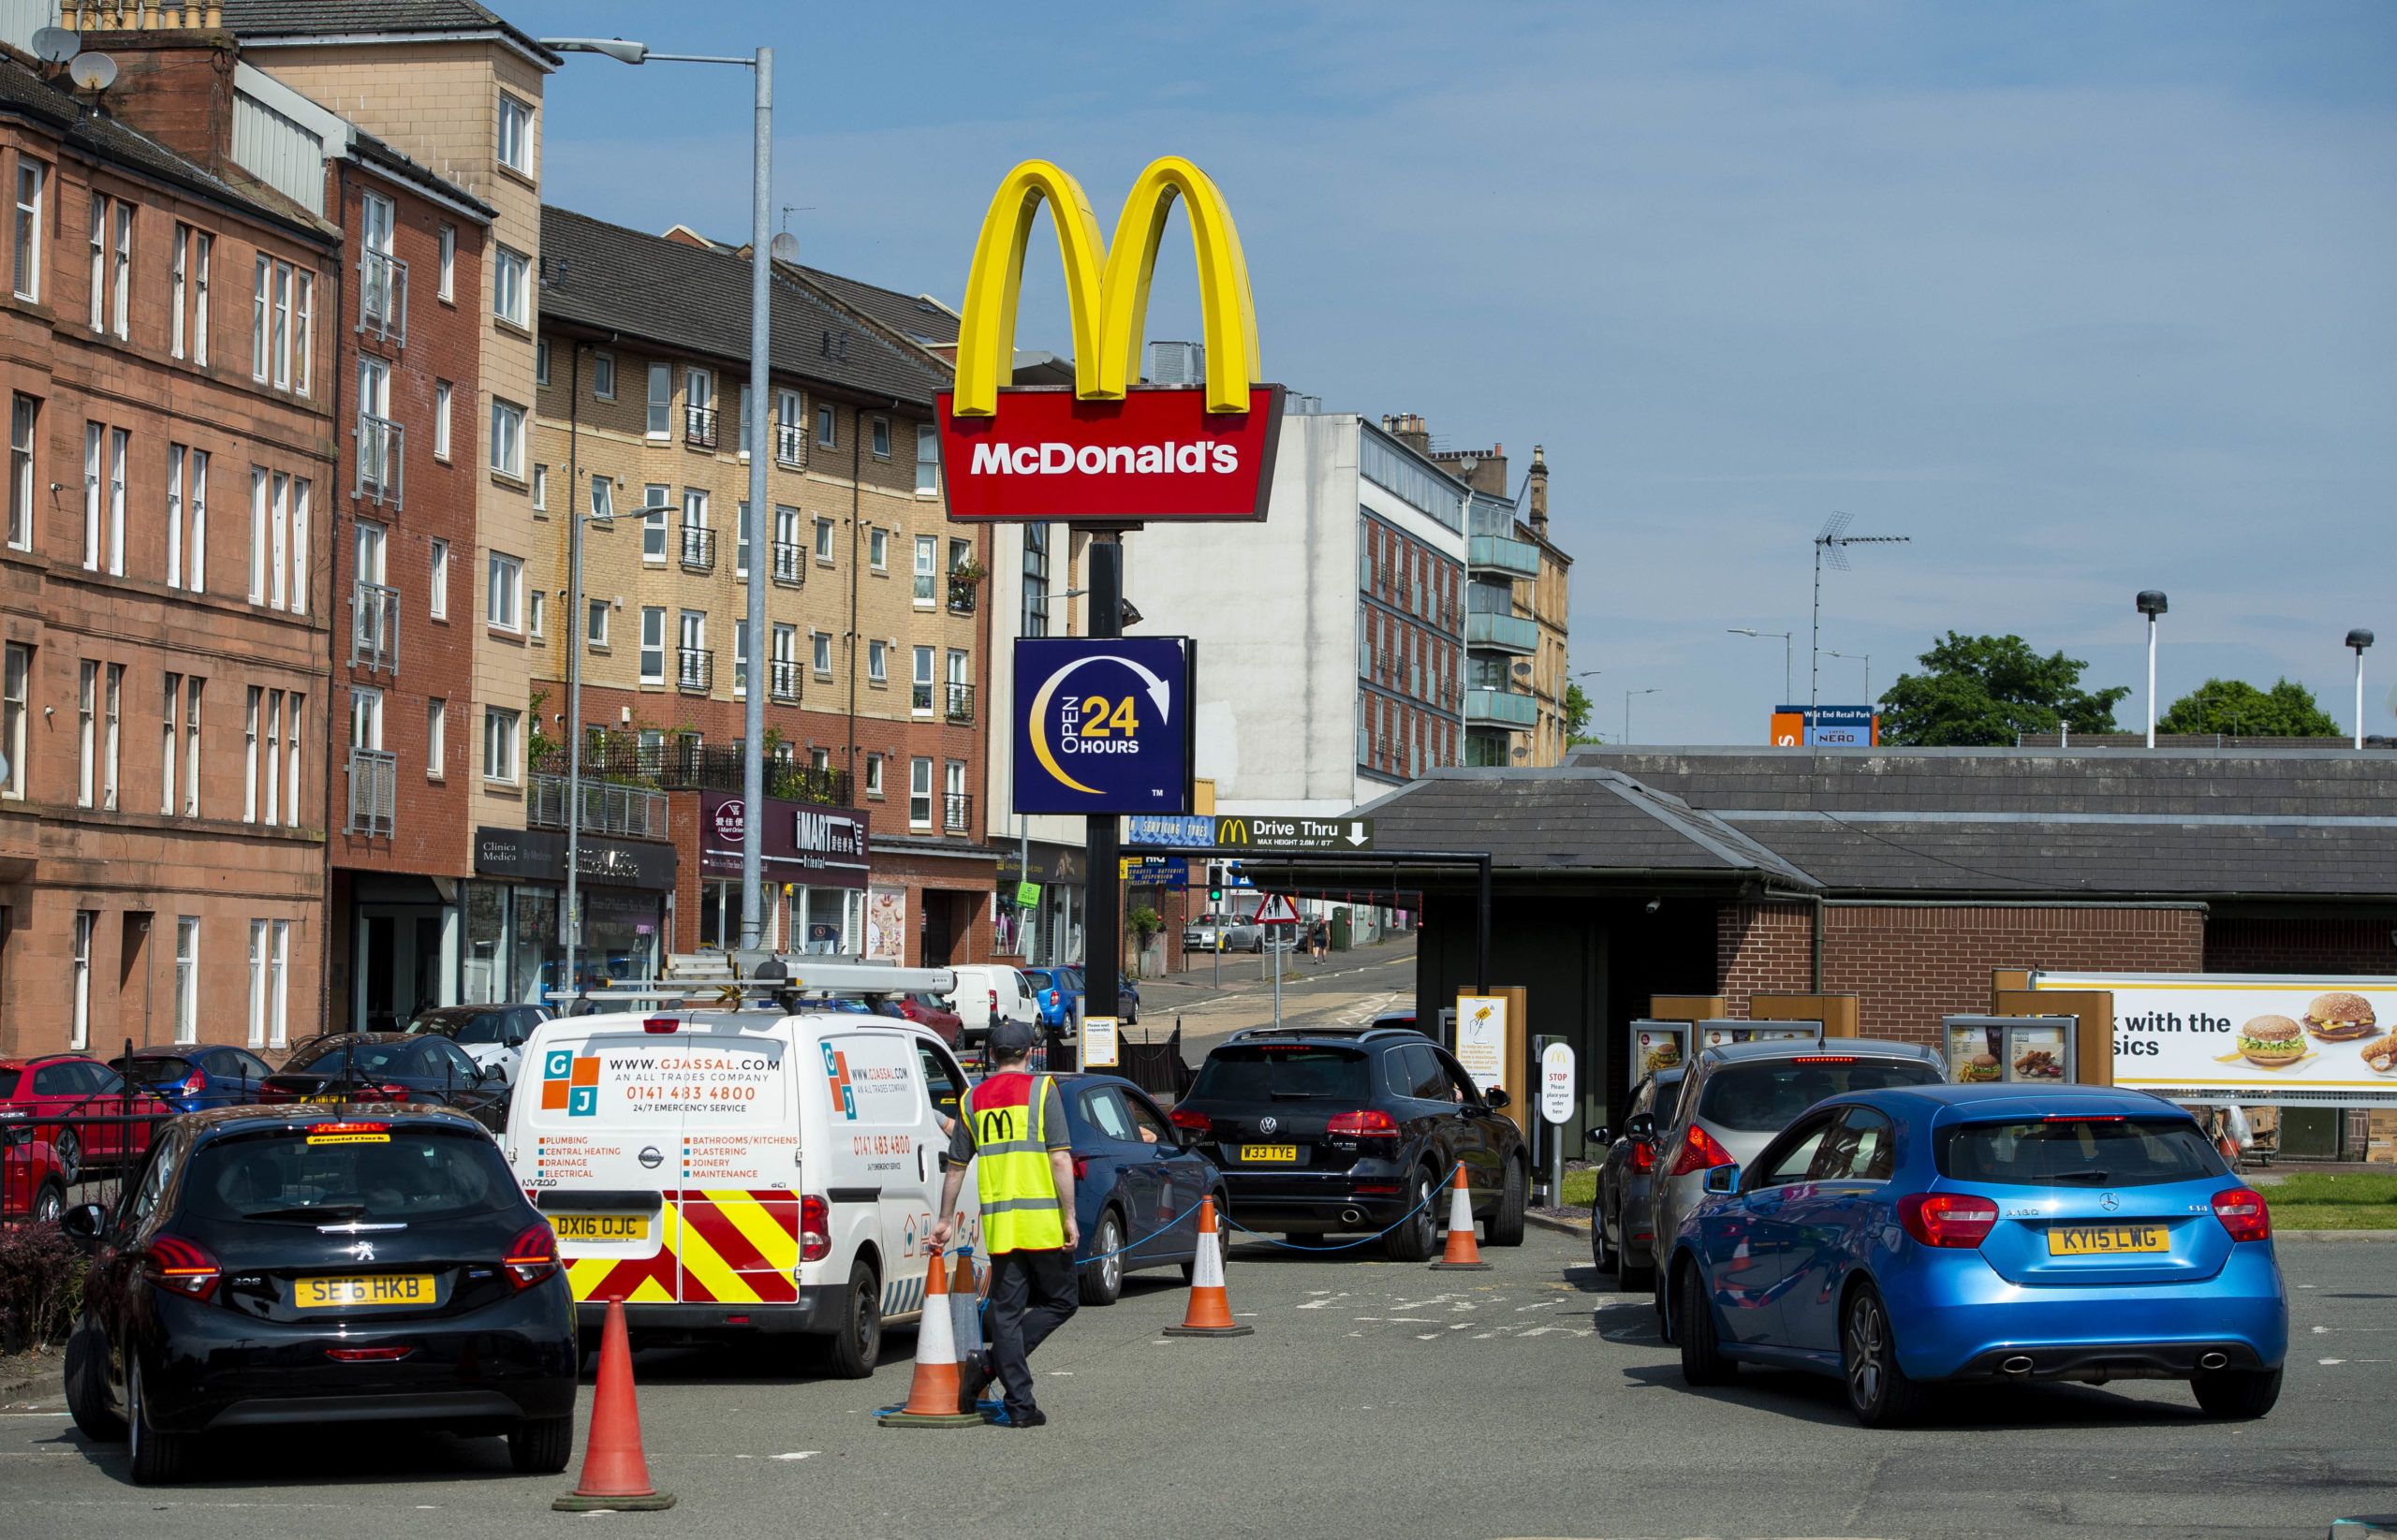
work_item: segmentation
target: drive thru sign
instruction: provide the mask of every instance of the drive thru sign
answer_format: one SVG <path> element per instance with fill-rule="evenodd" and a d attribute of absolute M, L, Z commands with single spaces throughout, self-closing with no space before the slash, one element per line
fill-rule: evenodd
<path fill-rule="evenodd" d="M 1272 895 L 1265 899 L 1257 915 L 1257 923 L 1266 925 L 1300 923 L 1301 917 L 1292 900 L 1285 895 Z"/>

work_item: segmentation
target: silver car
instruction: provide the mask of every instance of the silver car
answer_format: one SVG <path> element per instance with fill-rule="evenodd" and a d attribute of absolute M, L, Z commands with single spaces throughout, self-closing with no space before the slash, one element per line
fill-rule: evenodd
<path fill-rule="evenodd" d="M 1657 1136 L 1651 1189 L 1653 1229 L 1651 1275 L 1659 1321 L 1665 1320 L 1665 1292 L 1671 1284 L 1660 1269 L 1682 1222 L 1701 1199 L 1711 1168 L 1749 1164 L 1807 1107 L 1830 1096 L 1881 1087 L 1939 1084 L 1945 1080 L 1944 1064 L 1935 1049 L 1919 1045 L 1880 1040 L 1829 1039 L 1819 1045 L 1786 1041 L 1744 1043 L 1703 1049 L 1688 1069 L 1669 1132 Z"/>
<path fill-rule="evenodd" d="M 1184 930 L 1185 951 L 1261 951 L 1263 928 L 1251 921 L 1233 916 L 1207 915 L 1193 922 Z"/>

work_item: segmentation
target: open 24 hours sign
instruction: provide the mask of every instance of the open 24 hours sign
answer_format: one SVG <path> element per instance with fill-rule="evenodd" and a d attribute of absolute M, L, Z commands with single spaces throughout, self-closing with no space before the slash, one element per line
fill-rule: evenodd
<path fill-rule="evenodd" d="M 1015 641 L 1013 811 L 1020 814 L 1184 814 L 1190 810 L 1195 739 L 1190 731 L 1196 645 L 1187 638 L 1022 638 Z"/>

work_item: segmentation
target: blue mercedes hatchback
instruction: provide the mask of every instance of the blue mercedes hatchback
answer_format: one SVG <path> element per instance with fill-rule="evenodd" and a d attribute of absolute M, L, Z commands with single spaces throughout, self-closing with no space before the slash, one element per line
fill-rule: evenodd
<path fill-rule="evenodd" d="M 1743 1361 L 1840 1377 L 1854 1413 L 1868 1427 L 1899 1424 L 1917 1413 L 1931 1383 L 2153 1378 L 2187 1380 L 2207 1414 L 2242 1418 L 2265 1415 L 2279 1396 L 2287 1335 L 2286 1295 L 2262 1197 L 2233 1176 L 2188 1113 L 2148 1094 L 2091 1086 L 1940 1085 L 1875 1091 L 1829 1099 L 1808 1109 L 1746 1167 L 1716 1167 L 1706 1196 L 1674 1234 L 1665 1281 L 1669 1331 L 1690 1385 L 1725 1383 Z"/>

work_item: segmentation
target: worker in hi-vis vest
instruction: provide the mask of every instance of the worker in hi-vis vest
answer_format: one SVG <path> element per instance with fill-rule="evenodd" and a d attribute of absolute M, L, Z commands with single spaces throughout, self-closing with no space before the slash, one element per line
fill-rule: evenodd
<path fill-rule="evenodd" d="M 1036 1403 L 1028 1356 L 1078 1309 L 1079 1286 L 1073 1254 L 1078 1243 L 1070 1135 L 1061 1096 L 1053 1078 L 1030 1073 L 1028 1057 L 1040 1034 L 1034 1024 L 1010 1020 L 994 1023 L 987 1039 L 992 1073 L 963 1098 L 943 1161 L 945 1175 L 940 1213 L 952 1215 L 967 1165 L 978 1157 L 978 1182 L 982 1237 L 991 1256 L 987 1360 L 974 1364 L 961 1381 L 961 1411 L 971 1412 L 995 1374 L 1004 1386 L 1005 1411 L 998 1425 L 1016 1428 L 1037 1427 L 1047 1420 Z M 953 1225 L 944 1217 L 931 1232 L 934 1246 L 947 1246 Z"/>

